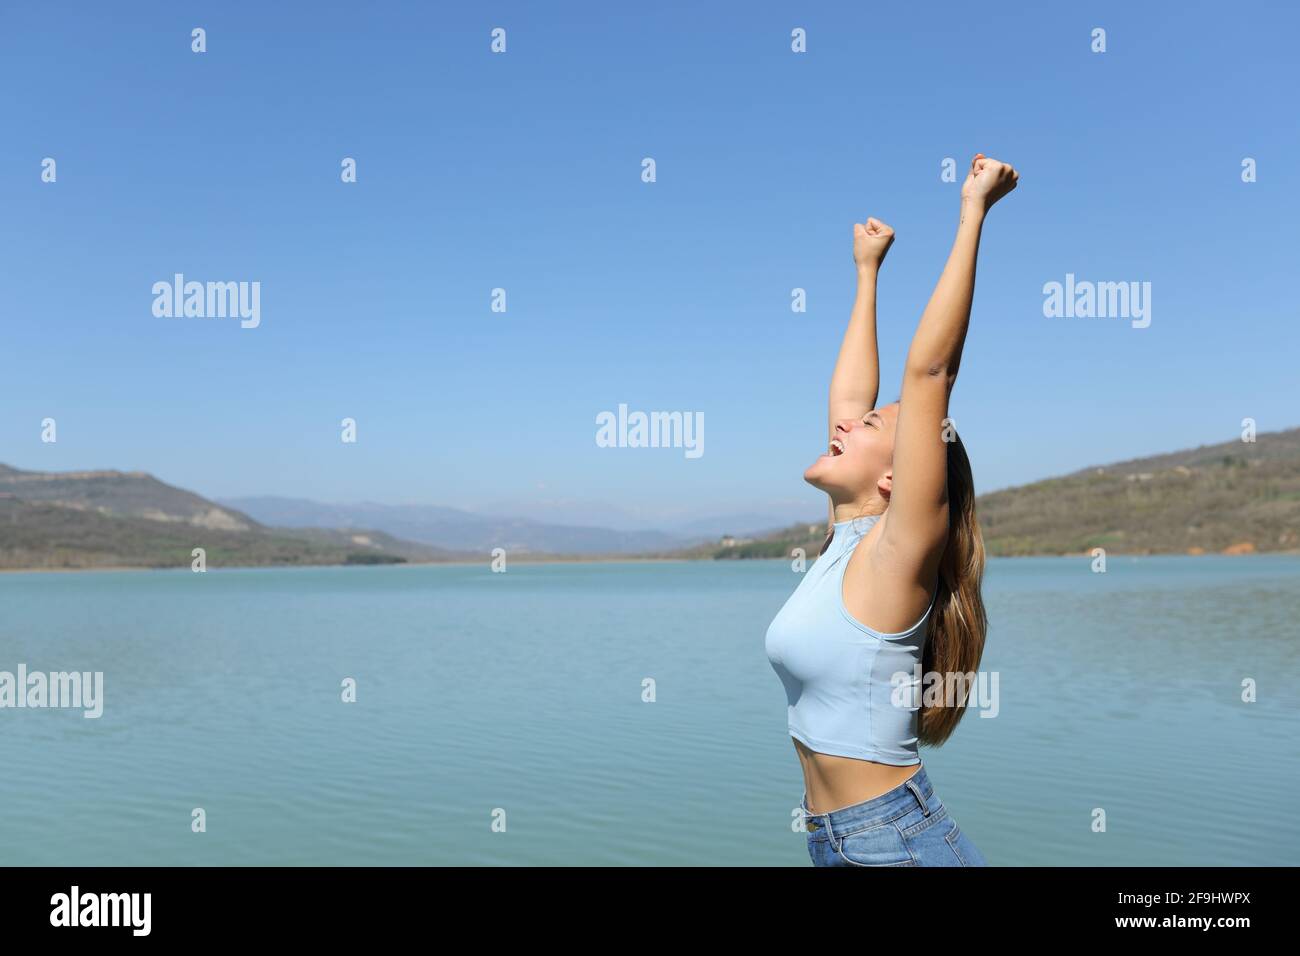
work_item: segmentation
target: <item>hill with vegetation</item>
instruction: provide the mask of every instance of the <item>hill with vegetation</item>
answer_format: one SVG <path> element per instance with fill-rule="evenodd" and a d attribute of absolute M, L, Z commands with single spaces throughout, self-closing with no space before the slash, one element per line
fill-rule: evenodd
<path fill-rule="evenodd" d="M 1255 442 L 1235 441 L 1079 470 L 1072 474 L 982 496 L 978 500 L 978 512 L 989 554 L 1001 555 L 1086 553 L 1097 547 L 1125 554 L 1295 551 L 1300 548 L 1300 429 L 1257 434 Z"/>
<path fill-rule="evenodd" d="M 23 471 L 0 465 L 0 569 L 75 569 L 121 567 L 190 567 L 194 548 L 204 548 L 207 567 L 364 564 L 451 560 L 461 556 L 435 548 L 404 541 L 380 532 L 351 529 L 278 529 L 265 527 L 240 512 L 216 504 L 190 492 L 164 484 L 148 474 L 107 471 L 54 473 Z"/>

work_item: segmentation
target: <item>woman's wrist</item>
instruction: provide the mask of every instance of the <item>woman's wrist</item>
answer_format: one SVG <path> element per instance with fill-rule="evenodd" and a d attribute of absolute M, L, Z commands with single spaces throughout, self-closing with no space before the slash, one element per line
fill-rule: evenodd
<path fill-rule="evenodd" d="M 963 198 L 960 209 L 959 225 L 981 225 L 988 211 L 982 202 L 976 199 L 969 199 Z"/>

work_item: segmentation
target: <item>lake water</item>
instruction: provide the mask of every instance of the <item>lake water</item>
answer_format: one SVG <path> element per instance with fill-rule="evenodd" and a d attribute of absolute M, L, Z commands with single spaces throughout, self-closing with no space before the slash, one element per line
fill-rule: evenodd
<path fill-rule="evenodd" d="M 511 565 L 505 574 L 468 566 L 26 574 L 0 574 L 0 671 L 104 671 L 104 711 L 98 720 L 69 709 L 0 709 L 0 865 L 311 864 L 809 865 L 803 836 L 792 827 L 803 785 L 786 726 L 785 694 L 763 651 L 766 626 L 799 580 L 787 561 Z M 1093 574 L 1088 557 L 992 560 L 984 588 L 992 625 L 982 670 L 999 674 L 997 717 L 968 713 L 948 745 L 920 751 L 940 797 L 992 865 L 1293 864 L 1300 855 L 1300 558 L 1293 556 L 1111 558 L 1105 574 Z M 357 702 L 341 702 L 341 681 L 357 680 Z M 206 833 L 191 833 L 192 809 L 206 811 Z M 1258 701 L 1240 700 L 1246 678 L 1258 681 Z M 1106 813 L 1106 833 L 1091 831 L 1095 807 Z M 642 701 L 646 680 L 654 681 L 655 702 Z M 491 828 L 503 810 L 506 832 Z"/>

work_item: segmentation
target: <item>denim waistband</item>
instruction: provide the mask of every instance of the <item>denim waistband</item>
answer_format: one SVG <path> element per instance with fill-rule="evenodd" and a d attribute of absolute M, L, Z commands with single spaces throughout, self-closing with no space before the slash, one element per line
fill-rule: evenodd
<path fill-rule="evenodd" d="M 833 832 L 891 820 L 919 805 L 927 816 L 940 805 L 923 765 L 912 776 L 896 787 L 873 798 L 823 813 L 813 813 L 808 809 L 806 789 L 800 800 L 806 828 L 810 831 L 828 829 Z"/>

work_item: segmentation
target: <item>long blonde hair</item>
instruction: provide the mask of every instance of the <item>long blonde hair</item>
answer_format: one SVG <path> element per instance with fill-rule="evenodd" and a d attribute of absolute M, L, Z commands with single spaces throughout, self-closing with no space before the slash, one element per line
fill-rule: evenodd
<path fill-rule="evenodd" d="M 986 560 L 984 544 L 976 512 L 974 485 L 969 459 L 960 438 L 953 432 L 947 450 L 947 484 L 949 533 L 938 571 L 938 585 L 922 662 L 922 675 L 937 674 L 956 682 L 958 698 L 953 705 L 926 706 L 923 698 L 919 716 L 918 738 L 920 743 L 938 747 L 949 738 L 966 711 L 966 691 L 976 678 L 986 639 L 988 619 L 980 591 Z"/>

